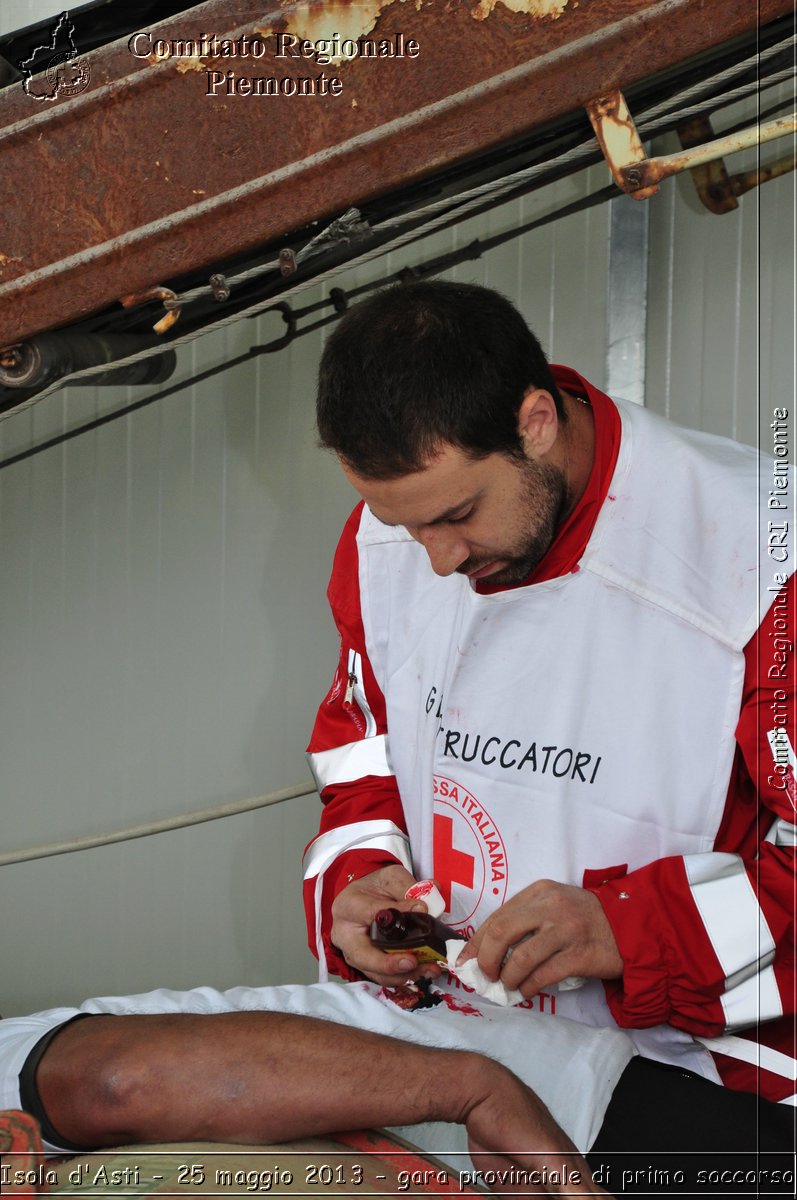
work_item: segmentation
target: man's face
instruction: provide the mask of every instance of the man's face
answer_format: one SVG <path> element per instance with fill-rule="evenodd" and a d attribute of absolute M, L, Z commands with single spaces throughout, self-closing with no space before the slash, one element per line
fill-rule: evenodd
<path fill-rule="evenodd" d="M 548 551 L 569 500 L 564 473 L 556 466 L 527 459 L 518 460 L 496 453 L 474 461 L 463 451 L 448 444 L 423 470 L 390 481 L 367 480 L 343 465 L 345 476 L 367 503 L 376 517 L 385 524 L 404 526 L 413 538 L 424 546 L 434 571 L 443 576 L 458 572 L 499 586 L 524 580 Z"/>

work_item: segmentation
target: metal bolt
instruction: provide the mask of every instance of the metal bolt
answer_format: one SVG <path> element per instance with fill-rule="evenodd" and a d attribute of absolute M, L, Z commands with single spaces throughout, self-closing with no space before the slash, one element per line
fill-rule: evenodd
<path fill-rule="evenodd" d="M 285 248 L 279 251 L 279 265 L 281 274 L 285 277 L 293 275 L 297 269 L 297 264 L 295 255 L 292 249 Z"/>
<path fill-rule="evenodd" d="M 223 302 L 230 298 L 231 291 L 224 274 L 214 273 L 209 278 L 209 282 L 214 298 L 217 302 Z"/>

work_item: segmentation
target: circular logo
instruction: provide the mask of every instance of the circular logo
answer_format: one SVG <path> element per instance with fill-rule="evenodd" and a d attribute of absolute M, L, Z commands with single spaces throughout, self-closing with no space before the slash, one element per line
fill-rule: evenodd
<path fill-rule="evenodd" d="M 471 922 L 478 925 L 506 899 L 508 880 L 507 857 L 502 837 L 490 815 L 471 793 L 459 783 L 445 777 L 434 776 L 434 877 L 443 895 L 452 924 L 460 926 Z"/>
<path fill-rule="evenodd" d="M 53 89 L 54 96 L 74 96 L 84 91 L 89 85 L 91 77 L 90 64 L 86 58 L 79 58 L 66 51 L 54 56 L 50 61 L 46 69 L 46 75 L 49 83 Z"/>

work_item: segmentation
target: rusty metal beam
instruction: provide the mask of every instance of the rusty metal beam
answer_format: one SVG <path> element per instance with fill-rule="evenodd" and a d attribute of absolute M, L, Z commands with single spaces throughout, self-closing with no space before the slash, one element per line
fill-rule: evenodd
<path fill-rule="evenodd" d="M 397 45 L 400 38 L 417 41 L 419 56 L 353 60 L 324 66 L 311 58 L 250 58 L 134 58 L 125 40 L 86 55 L 91 81 L 86 91 L 42 104 L 17 85 L 0 91 L 0 346 L 97 311 L 122 297 L 245 253 L 301 228 L 514 139 L 582 106 L 591 98 L 638 81 L 791 11 L 791 0 L 633 0 L 426 0 L 412 5 L 386 0 L 282 3 L 264 17 L 259 3 L 242 0 L 235 6 L 237 29 L 228 29 L 228 0 L 210 0 L 150 30 L 154 39 L 198 39 L 202 33 L 264 38 L 268 47 L 286 30 L 313 41 L 334 31 Z M 339 95 L 228 95 L 225 85 L 208 95 L 211 70 L 243 77 L 340 79 Z"/>

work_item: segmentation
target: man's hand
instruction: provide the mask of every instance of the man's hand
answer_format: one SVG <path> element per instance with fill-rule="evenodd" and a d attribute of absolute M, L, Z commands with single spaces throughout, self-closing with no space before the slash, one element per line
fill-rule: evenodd
<path fill-rule="evenodd" d="M 456 1118 L 466 1124 L 469 1148 L 476 1170 L 487 1175 L 475 1181 L 501 1194 L 568 1195 L 606 1195 L 594 1181 L 589 1167 L 538 1096 L 513 1075 L 495 1063 L 477 1058 L 475 1069 L 476 1083 L 470 1088 L 485 1089 L 480 1098 Z"/>
<path fill-rule="evenodd" d="M 584 889 L 547 880 L 539 880 L 521 891 L 489 917 L 471 939 L 461 957 L 461 962 L 478 957 L 479 964 L 490 979 L 500 979 L 508 988 L 520 990 L 527 999 L 548 986 L 571 976 L 580 976 L 613 979 L 622 976 L 623 964 L 610 924 L 596 895 Z"/>
<path fill-rule="evenodd" d="M 333 902 L 331 936 L 333 942 L 349 965 L 381 985 L 390 986 L 409 977 L 437 978 L 443 969 L 435 964 L 425 964 L 419 968 L 417 957 L 410 952 L 401 954 L 387 954 L 376 948 L 370 941 L 369 930 L 376 912 L 385 907 L 394 907 L 402 911 L 426 912 L 426 905 L 421 901 L 404 899 L 406 891 L 417 881 L 401 866 L 397 864 L 382 868 L 353 882 L 339 893 Z"/>

